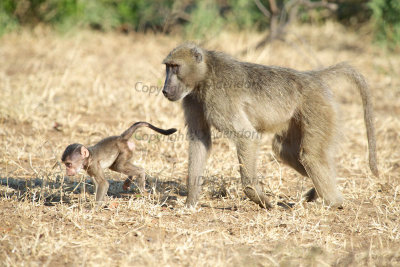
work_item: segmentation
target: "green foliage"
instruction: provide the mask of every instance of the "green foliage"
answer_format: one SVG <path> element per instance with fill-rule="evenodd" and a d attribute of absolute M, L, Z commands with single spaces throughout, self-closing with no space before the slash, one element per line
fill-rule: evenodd
<path fill-rule="evenodd" d="M 344 1 L 335 1 L 338 5 L 338 9 L 336 13 L 337 20 L 342 23 L 346 25 L 350 25 L 359 26 L 359 24 L 364 23 L 369 21 L 372 13 L 368 5 L 367 0 L 348 0 Z"/>
<path fill-rule="evenodd" d="M 201 39 L 214 36 L 225 28 L 236 30 L 264 30 L 268 28 L 269 18 L 262 13 L 254 1 L 242 0 L 226 0 L 222 1 L 204 0 L 116 0 L 0 0 L 0 35 L 16 28 L 20 25 L 34 25 L 38 23 L 45 23 L 63 31 L 73 28 L 89 27 L 95 29 L 107 31 L 121 27 L 138 31 L 145 31 L 149 29 L 156 31 L 163 31 L 166 22 L 168 21 L 168 27 L 175 26 L 183 26 L 183 32 L 187 38 Z M 400 0 L 370 0 L 367 6 L 367 0 L 350 0 L 342 1 L 336 0 L 339 7 L 336 19 L 347 24 L 363 23 L 369 20 L 371 13 L 377 40 L 392 47 L 400 46 Z M 298 15 L 300 20 L 306 23 L 319 21 L 323 22 L 327 17 L 323 8 L 318 8 L 306 12 L 301 9 Z M 276 0 L 279 10 L 286 4 L 294 2 L 289 0 Z M 259 0 L 266 9 L 270 10 L 268 0 Z"/>
<path fill-rule="evenodd" d="M 63 22 L 67 19 L 75 19 L 79 17 L 79 3 L 75 0 L 59 0 L 61 1 L 53 0 L 4 0 L 0 5 L 0 19 L 3 23 L 0 24 L 0 32 L 5 31 L 11 26 L 19 24 L 26 25 L 35 24 L 41 22 L 54 24 Z"/>
<path fill-rule="evenodd" d="M 119 27 L 141 31 L 149 29 L 160 31 L 164 30 L 165 24 L 168 20 L 168 27 L 182 25 L 186 36 L 192 38 L 202 38 L 206 36 L 213 36 L 225 28 L 236 30 L 266 30 L 270 19 L 261 12 L 254 1 L 242 0 L 227 0 L 223 1 L 203 0 L 122 0 L 1 0 L 0 17 L 0 32 L 19 24 L 26 25 L 34 25 L 38 23 L 44 23 L 64 31 L 76 27 L 89 27 L 101 30 L 111 30 Z M 280 9 L 291 0 L 275 0 Z M 260 0 L 261 5 L 269 10 L 269 0 Z M 178 14 L 177 19 L 172 17 Z"/>
<path fill-rule="evenodd" d="M 390 48 L 400 47 L 400 0 L 372 0 L 369 2 L 369 6 L 372 10 L 373 23 L 375 31 L 376 39 L 382 43 L 386 44 Z"/>
<path fill-rule="evenodd" d="M 15 9 L 15 5 L 14 1 L 8 0 L 3 0 L 0 4 L 0 36 L 3 34 L 16 28 L 18 24 L 18 21 L 11 15 Z"/>
<path fill-rule="evenodd" d="M 18 26 L 18 23 L 12 16 L 11 17 L 7 11 L 0 7 L 0 36 L 9 31 L 10 31 L 14 29 Z"/>
<path fill-rule="evenodd" d="M 40 22 L 51 25 L 63 30 L 75 27 L 89 27 L 101 30 L 109 30 L 123 24 L 128 24 L 132 29 L 139 30 L 144 30 L 149 27 L 156 29 L 161 29 L 165 19 L 169 13 L 174 2 L 173 0 L 161 1 L 163 0 L 63 0 L 1 0 L 0 7 L 0 32 L 8 28 L 11 24 L 34 25 Z"/>
<path fill-rule="evenodd" d="M 119 25 L 118 15 L 117 11 L 113 7 L 113 1 L 107 0 L 79 0 L 78 3 L 77 10 L 78 18 L 76 18 L 80 25 L 85 26 L 89 26 L 95 29 L 108 31 L 114 28 Z"/>
<path fill-rule="evenodd" d="M 269 19 L 259 10 L 254 1 L 242 0 L 230 0 L 228 3 L 231 8 L 227 16 L 227 20 L 228 24 L 239 30 L 244 30 L 251 29 L 262 30 L 266 29 L 269 23 Z M 264 4 L 268 9 L 268 1 Z"/>
<path fill-rule="evenodd" d="M 212 0 L 203 1 L 199 0 L 195 8 L 191 13 L 191 19 L 189 24 L 185 28 L 185 33 L 189 38 L 202 39 L 205 37 L 207 38 L 216 34 L 222 29 L 224 22 L 222 18 L 219 14 L 219 9 L 215 2 Z"/>
<path fill-rule="evenodd" d="M 162 29 L 165 19 L 169 14 L 174 2 L 173 0 L 161 1 L 163 0 L 154 0 L 150 1 L 142 0 L 122 0 L 120 1 L 114 1 L 116 6 L 117 11 L 120 23 L 124 24 L 128 24 L 132 26 L 136 30 L 141 31 L 145 30 L 149 27 L 155 29 Z"/>

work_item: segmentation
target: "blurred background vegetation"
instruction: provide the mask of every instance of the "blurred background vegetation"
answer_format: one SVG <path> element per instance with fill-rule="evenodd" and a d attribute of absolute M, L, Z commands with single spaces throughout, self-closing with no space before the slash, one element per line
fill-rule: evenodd
<path fill-rule="evenodd" d="M 211 38 L 223 30 L 241 30 L 276 31 L 276 35 L 268 38 L 283 38 L 286 25 L 293 22 L 321 24 L 328 20 L 335 20 L 350 27 L 358 28 L 364 26 L 372 31 L 377 42 L 393 49 L 398 49 L 400 45 L 400 0 L 253 0 L 219 0 L 215 1 L 207 0 L 113 0 L 0 0 L 0 35 L 10 31 L 14 31 L 24 27 L 34 27 L 38 25 L 47 25 L 61 32 L 71 31 L 75 29 L 88 28 L 101 31 L 120 31 L 126 33 L 133 31 L 146 32 L 150 31 L 168 34 L 179 32 L 188 38 L 201 39 Z"/>

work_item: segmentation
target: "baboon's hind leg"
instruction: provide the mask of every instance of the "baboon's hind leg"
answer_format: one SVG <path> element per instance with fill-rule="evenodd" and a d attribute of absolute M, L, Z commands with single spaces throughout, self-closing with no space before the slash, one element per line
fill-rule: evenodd
<path fill-rule="evenodd" d="M 123 189 L 126 190 L 128 189 L 132 182 L 132 177 L 137 177 L 136 183 L 137 182 L 138 187 L 141 192 L 144 192 L 145 188 L 145 172 L 143 168 L 134 165 L 129 162 L 132 156 L 132 152 L 129 150 L 122 150 L 127 152 L 122 152 L 117 158 L 113 165 L 110 168 L 111 170 L 128 175 L 128 177 L 125 181 L 123 185 Z"/>
<path fill-rule="evenodd" d="M 261 207 L 269 209 L 273 207 L 270 204 L 266 195 L 263 191 L 261 186 L 258 181 L 257 176 L 257 171 L 256 169 L 257 165 L 258 143 L 257 141 L 248 139 L 240 139 L 236 141 L 237 151 L 240 167 L 240 171 L 242 183 L 246 196 Z"/>
<path fill-rule="evenodd" d="M 333 206 L 340 206 L 343 202 L 343 197 L 336 184 L 336 177 L 334 165 L 332 158 L 333 148 L 334 143 L 333 140 L 336 130 L 334 110 L 330 103 L 325 101 L 326 102 L 320 101 L 317 103 L 308 103 L 316 109 L 321 109 L 319 110 L 305 110 L 304 117 L 308 119 L 301 121 L 302 125 L 302 136 L 299 155 L 300 162 L 304 167 L 308 175 L 312 180 L 316 190 L 311 190 L 306 194 L 310 197 L 316 195 L 314 191 L 321 197 L 322 197 L 326 204 Z"/>
<path fill-rule="evenodd" d="M 290 122 L 287 130 L 275 135 L 272 144 L 272 148 L 276 156 L 281 159 L 284 163 L 288 165 L 294 169 L 302 175 L 309 177 L 304 167 L 300 161 L 300 148 L 302 137 L 300 123 L 297 119 L 293 118 Z M 318 197 L 315 188 L 311 188 L 308 192 L 303 195 L 303 196 L 307 202 L 315 201 Z"/>
<path fill-rule="evenodd" d="M 143 168 L 134 165 L 128 162 L 125 163 L 120 165 L 115 166 L 113 165 L 111 169 L 118 172 L 128 175 L 128 178 L 124 181 L 123 188 L 125 190 L 127 190 L 130 186 L 132 182 L 133 177 L 137 177 L 136 179 L 136 183 L 138 187 L 141 192 L 144 192 L 145 188 L 145 172 Z"/>

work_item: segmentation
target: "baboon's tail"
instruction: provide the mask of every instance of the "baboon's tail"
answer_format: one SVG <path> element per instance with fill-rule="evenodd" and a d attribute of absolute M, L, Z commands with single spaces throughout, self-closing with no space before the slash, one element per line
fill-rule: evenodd
<path fill-rule="evenodd" d="M 317 72 L 322 75 L 330 78 L 334 78 L 340 75 L 344 76 L 350 81 L 354 83 L 357 87 L 360 93 L 363 105 L 364 119 L 365 122 L 367 135 L 369 152 L 369 165 L 371 170 L 373 174 L 377 177 L 379 176 L 377 165 L 376 150 L 376 140 L 373 120 L 374 120 L 373 110 L 371 100 L 370 91 L 368 86 L 363 75 L 353 68 L 353 67 L 346 63 L 339 63 L 339 64 L 332 66 Z"/>
<path fill-rule="evenodd" d="M 174 133 L 178 130 L 174 128 L 172 128 L 167 130 L 161 129 L 152 125 L 152 124 L 145 122 L 136 122 L 125 131 L 121 134 L 121 137 L 126 140 L 130 139 L 135 131 L 139 128 L 143 127 L 147 127 L 155 131 L 164 135 L 169 135 Z"/>

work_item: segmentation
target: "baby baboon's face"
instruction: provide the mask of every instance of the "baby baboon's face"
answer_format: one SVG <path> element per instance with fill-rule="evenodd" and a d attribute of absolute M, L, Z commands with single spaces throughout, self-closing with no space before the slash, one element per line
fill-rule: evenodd
<path fill-rule="evenodd" d="M 89 156 L 89 152 L 85 147 L 80 144 L 75 143 L 68 146 L 65 150 L 62 156 L 62 161 L 66 167 L 66 175 L 69 176 L 73 176 L 79 173 L 79 171 L 83 168 L 84 162 Z"/>

